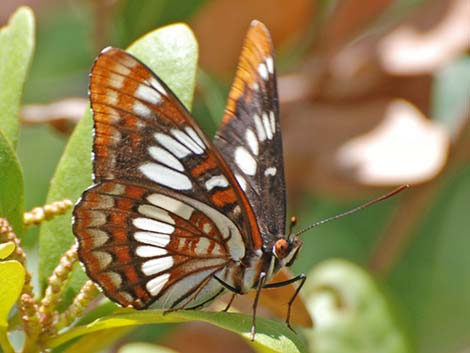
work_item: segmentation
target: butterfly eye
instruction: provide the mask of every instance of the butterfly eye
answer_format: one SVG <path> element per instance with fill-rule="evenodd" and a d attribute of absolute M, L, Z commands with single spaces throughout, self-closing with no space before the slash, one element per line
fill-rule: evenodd
<path fill-rule="evenodd" d="M 274 247 L 273 246 L 275 256 L 279 259 L 283 259 L 288 255 L 289 249 L 289 244 L 287 240 L 285 239 L 280 239 L 275 242 Z"/>

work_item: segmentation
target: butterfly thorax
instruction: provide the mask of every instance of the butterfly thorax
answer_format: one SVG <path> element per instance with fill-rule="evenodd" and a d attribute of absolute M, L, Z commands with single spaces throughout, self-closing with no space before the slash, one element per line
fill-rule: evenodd
<path fill-rule="evenodd" d="M 266 282 L 268 282 L 275 273 L 281 268 L 285 266 L 290 266 L 294 261 L 303 243 L 298 238 L 289 239 L 283 236 L 277 237 L 271 236 L 266 238 L 271 238 L 272 242 L 265 242 L 263 249 L 254 250 L 249 252 L 239 261 L 235 261 L 231 262 L 224 272 L 224 281 L 229 285 L 241 293 L 245 293 L 257 287 L 261 273 L 264 272 L 266 275 Z"/>
<path fill-rule="evenodd" d="M 261 272 L 266 272 L 272 275 L 274 269 L 274 265 L 272 253 L 266 253 L 259 249 L 250 251 L 239 261 L 233 261 L 228 264 L 224 271 L 223 280 L 227 285 L 235 289 L 239 293 L 246 293 L 248 292 L 257 286 Z"/>

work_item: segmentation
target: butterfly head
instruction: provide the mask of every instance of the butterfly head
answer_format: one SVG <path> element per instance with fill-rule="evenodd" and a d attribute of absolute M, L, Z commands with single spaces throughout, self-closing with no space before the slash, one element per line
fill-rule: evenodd
<path fill-rule="evenodd" d="M 298 237 L 291 237 L 287 238 L 281 237 L 274 242 L 272 251 L 279 263 L 280 267 L 286 266 L 290 266 L 296 259 L 297 255 L 301 248 L 303 243 Z"/>

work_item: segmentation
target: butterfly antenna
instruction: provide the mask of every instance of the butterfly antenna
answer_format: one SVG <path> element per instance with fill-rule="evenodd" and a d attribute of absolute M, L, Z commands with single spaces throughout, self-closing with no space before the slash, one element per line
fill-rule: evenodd
<path fill-rule="evenodd" d="M 291 234 L 292 236 L 292 231 L 294 227 L 297 223 L 297 218 L 294 216 L 293 215 L 290 219 L 289 231 L 288 234 L 287 238 L 290 238 Z"/>
<path fill-rule="evenodd" d="M 294 236 L 298 236 L 302 234 L 315 227 L 343 217 L 364 209 L 375 204 L 385 200 L 397 194 L 410 186 L 407 184 L 399 187 L 390 192 L 379 197 L 366 203 L 352 209 L 342 213 L 325 219 L 317 222 L 305 228 L 298 232 L 294 233 Z"/>

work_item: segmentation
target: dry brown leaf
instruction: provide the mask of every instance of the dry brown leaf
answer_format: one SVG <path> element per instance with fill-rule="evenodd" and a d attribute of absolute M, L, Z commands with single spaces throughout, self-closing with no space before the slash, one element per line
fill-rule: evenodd
<path fill-rule="evenodd" d="M 202 67 L 209 72 L 224 75 L 234 72 L 240 52 L 243 39 L 250 23 L 253 19 L 257 19 L 266 24 L 270 30 L 276 50 L 280 48 L 284 43 L 305 32 L 312 20 L 315 2 L 310 0 L 260 0 L 256 1 L 244 0 L 234 2 L 230 0 L 216 0 L 208 2 L 196 15 L 191 25 L 199 42 L 200 50 L 200 62 Z"/>
<path fill-rule="evenodd" d="M 324 192 L 343 197 L 356 196 L 367 190 L 405 183 L 423 183 L 435 177 L 445 167 L 450 140 L 448 132 L 424 116 L 412 105 L 401 100 L 393 100 L 389 99 L 337 106 L 331 105 L 306 105 L 290 109 L 288 118 L 284 125 L 285 155 L 288 186 L 292 197 L 308 190 L 314 193 Z"/>
<path fill-rule="evenodd" d="M 339 147 L 336 153 L 335 161 L 339 170 L 343 170 L 343 174 L 361 184 L 383 186 L 389 186 L 408 183 L 412 184 L 423 183 L 432 179 L 441 172 L 446 163 L 450 140 L 448 132 L 436 123 L 429 120 L 424 116 L 411 104 L 402 100 L 394 100 L 388 104 L 384 119 L 380 124 L 371 131 L 361 136 L 351 139 Z"/>
<path fill-rule="evenodd" d="M 359 3 L 354 0 L 345 0 L 340 1 L 328 19 L 325 26 L 321 30 L 318 41 L 314 45 L 314 50 L 326 54 L 332 54 L 345 45 L 366 29 L 393 1 L 391 0 L 364 0 Z"/>
<path fill-rule="evenodd" d="M 381 63 L 386 71 L 393 74 L 410 74 L 431 73 L 439 69 L 446 63 L 465 52 L 470 46 L 470 2 L 466 0 L 453 0 L 455 1 L 438 2 L 435 10 L 426 12 L 427 16 L 414 16 L 413 20 L 404 23 L 387 35 L 380 41 L 378 49 Z M 434 24 L 425 30 L 421 28 L 425 20 L 428 24 L 431 18 Z M 442 4 L 446 7 L 442 12 Z"/>
<path fill-rule="evenodd" d="M 361 194 L 367 188 L 361 188 L 339 169 L 336 164 L 335 159 L 337 148 L 346 142 L 371 130 L 382 121 L 389 100 L 375 100 L 359 103 L 354 103 L 338 105 L 328 104 L 313 104 L 307 103 L 297 104 L 284 113 L 283 120 L 283 128 L 284 150 L 288 188 L 291 201 L 296 201 L 297 197 L 308 191 L 315 193 L 325 193 L 345 197 L 345 196 L 356 197 Z"/>

